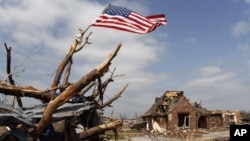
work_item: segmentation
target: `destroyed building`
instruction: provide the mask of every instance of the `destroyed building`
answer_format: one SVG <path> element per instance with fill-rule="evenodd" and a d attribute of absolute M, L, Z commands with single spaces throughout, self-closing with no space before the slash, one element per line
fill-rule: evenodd
<path fill-rule="evenodd" d="M 159 130 L 173 130 L 182 128 L 189 129 L 195 129 L 202 128 L 207 129 L 215 127 L 227 127 L 231 124 L 240 124 L 240 116 L 239 112 L 226 111 L 216 110 L 215 111 L 206 109 L 196 102 L 194 103 L 190 103 L 189 99 L 185 97 L 183 91 L 166 91 L 160 98 L 156 98 L 154 103 L 142 116 L 143 120 L 147 122 L 147 126 L 148 130 L 156 129 L 160 132 Z"/>

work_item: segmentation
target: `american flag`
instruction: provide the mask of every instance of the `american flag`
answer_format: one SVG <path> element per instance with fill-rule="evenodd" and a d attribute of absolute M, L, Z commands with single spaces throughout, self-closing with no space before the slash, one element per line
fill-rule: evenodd
<path fill-rule="evenodd" d="M 116 29 L 134 33 L 145 34 L 143 33 L 148 33 L 154 30 L 159 26 L 164 25 L 168 22 L 167 21 L 164 14 L 153 15 L 145 17 L 131 10 L 124 7 L 119 6 L 109 5 L 108 7 L 104 9 L 103 13 L 92 23 L 92 26 L 104 27 Z"/>

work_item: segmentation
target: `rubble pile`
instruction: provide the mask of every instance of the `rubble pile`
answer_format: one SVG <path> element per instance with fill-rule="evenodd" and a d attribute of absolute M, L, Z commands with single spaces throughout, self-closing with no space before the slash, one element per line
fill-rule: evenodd
<path fill-rule="evenodd" d="M 129 132 L 125 130 L 122 130 L 121 134 L 125 134 L 123 135 L 127 138 L 126 139 L 140 138 L 140 137 L 145 139 L 146 138 L 154 138 L 163 139 L 164 141 L 168 139 L 179 140 L 190 140 L 209 141 L 225 141 L 229 140 L 229 136 L 222 135 L 226 132 L 230 132 L 225 128 L 221 128 L 217 127 L 219 128 L 207 129 L 198 129 L 193 130 L 180 128 L 175 130 L 167 130 L 163 133 L 155 132 L 151 131 L 147 131 L 146 128 L 139 130 L 141 131 L 135 130 L 133 131 L 135 132 Z M 219 135 L 222 133 L 223 133 L 221 136 Z"/>

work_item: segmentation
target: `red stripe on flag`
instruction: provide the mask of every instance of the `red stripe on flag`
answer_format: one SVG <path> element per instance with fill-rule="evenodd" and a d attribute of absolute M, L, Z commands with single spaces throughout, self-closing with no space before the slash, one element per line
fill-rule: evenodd
<path fill-rule="evenodd" d="M 129 32 L 137 33 L 141 34 L 148 33 L 154 30 L 159 26 L 164 25 L 168 22 L 167 21 L 164 14 L 153 15 L 145 17 L 135 12 L 131 12 L 130 10 L 123 7 L 116 6 L 110 5 L 109 7 L 105 9 L 103 14 L 98 17 L 93 23 L 92 26 L 106 27 Z"/>

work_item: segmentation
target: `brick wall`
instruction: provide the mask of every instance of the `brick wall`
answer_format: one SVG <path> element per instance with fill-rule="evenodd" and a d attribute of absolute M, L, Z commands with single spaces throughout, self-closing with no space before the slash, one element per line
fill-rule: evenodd
<path fill-rule="evenodd" d="M 196 117 L 196 113 L 194 107 L 192 106 L 187 98 L 183 96 L 176 106 L 171 110 L 168 116 L 168 120 L 167 127 L 168 130 L 173 130 L 178 128 L 178 123 L 180 119 L 177 119 L 181 117 L 177 115 L 180 114 L 178 115 L 183 114 L 188 114 L 189 118 L 189 128 L 192 129 L 196 129 L 197 123 Z"/>

